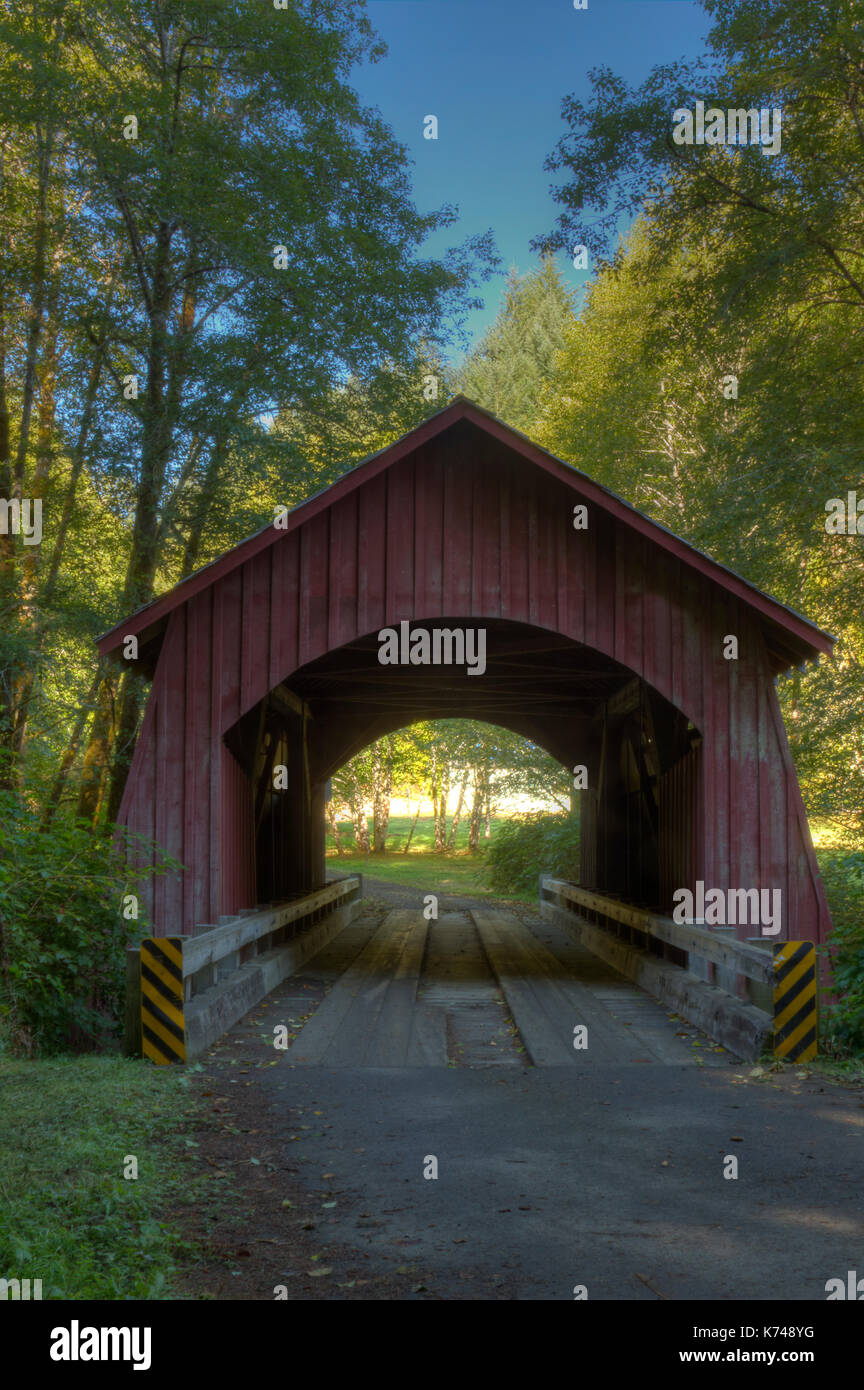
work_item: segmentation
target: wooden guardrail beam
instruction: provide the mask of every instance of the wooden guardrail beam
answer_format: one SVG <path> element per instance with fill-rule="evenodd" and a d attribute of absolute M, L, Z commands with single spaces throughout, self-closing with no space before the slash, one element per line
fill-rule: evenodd
<path fill-rule="evenodd" d="M 669 944 L 736 971 L 757 982 L 773 985 L 774 981 L 772 956 L 759 948 L 737 940 L 725 940 L 699 927 L 676 923 L 670 919 L 621 902 L 606 896 L 542 874 L 540 881 L 541 892 L 548 891 L 565 900 L 598 912 L 612 919 L 653 936 Z"/>
<path fill-rule="evenodd" d="M 351 875 L 287 903 L 258 910 L 246 910 L 224 923 L 205 930 L 200 936 L 143 938 L 140 948 L 140 974 L 136 981 L 131 963 L 127 974 L 127 1014 L 138 1003 L 142 1053 L 157 1064 L 188 1061 L 200 1054 L 313 953 L 318 950 L 361 909 L 362 875 Z M 316 924 L 240 966 L 235 963 L 241 947 L 272 935 L 290 922 L 313 916 L 323 909 L 329 909 Z M 207 971 L 206 988 L 193 995 L 194 978 Z M 137 1042 L 132 1019 L 127 1016 L 127 1047 Z M 228 956 L 233 963 L 223 979 L 215 967 Z"/>
<path fill-rule="evenodd" d="M 185 979 L 248 944 L 351 893 L 360 887 L 360 877 L 352 876 L 327 885 L 320 890 L 279 906 L 251 914 L 204 932 L 200 935 L 184 939 L 183 962 L 183 975 Z"/>

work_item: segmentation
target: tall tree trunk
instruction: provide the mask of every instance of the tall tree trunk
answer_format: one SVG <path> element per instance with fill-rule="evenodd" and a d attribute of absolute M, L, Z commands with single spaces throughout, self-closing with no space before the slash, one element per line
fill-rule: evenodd
<path fill-rule="evenodd" d="M 150 334 L 141 464 L 131 548 L 123 597 L 124 610 L 133 611 L 152 599 L 160 552 L 161 529 L 159 519 L 169 457 L 185 379 L 186 355 L 194 330 L 195 294 L 187 289 L 183 294 L 178 338 L 171 354 L 168 325 L 172 305 L 171 266 L 172 224 L 162 221 L 157 229 L 150 309 Z M 144 683 L 129 671 L 120 692 L 114 751 L 106 800 L 108 824 L 115 820 L 125 787 L 143 705 Z"/>
<path fill-rule="evenodd" d="M 48 608 L 52 600 L 65 549 L 66 540 L 73 513 L 77 489 L 86 456 L 98 392 L 101 382 L 107 354 L 109 318 L 121 266 L 121 258 L 118 253 L 109 275 L 104 306 L 93 358 L 90 367 L 77 434 L 71 455 L 71 467 L 50 564 L 43 589 L 42 598 L 43 607 Z"/>
<path fill-rule="evenodd" d="M 239 420 L 246 403 L 252 366 L 260 356 L 260 349 L 254 347 L 249 355 L 248 364 L 242 374 L 240 384 L 229 402 L 220 424 L 217 428 L 202 481 L 200 503 L 192 519 L 182 562 L 180 578 L 184 579 L 193 573 L 198 564 L 201 545 L 214 500 L 218 492 L 221 475 L 230 444 L 232 430 Z M 180 493 L 180 488 L 191 474 L 190 461 L 194 467 L 204 439 L 197 439 L 193 443 L 186 469 L 166 508 L 165 522 L 170 524 Z"/>
<path fill-rule="evenodd" d="M 10 499 L 12 495 L 12 478 L 10 436 L 10 415 L 6 381 L 6 341 L 7 323 L 5 282 L 2 271 L 4 256 L 0 254 L 0 498 Z M 12 698 L 11 673 L 7 675 L 4 658 L 0 657 L 0 789 L 9 789 L 16 784 L 11 758 L 7 751 L 12 732 Z M 8 534 L 0 534 L 0 622 L 4 623 L 12 602 L 15 574 L 14 542 L 10 528 Z M 0 149 L 0 194 L 5 193 L 3 157 Z M 0 248 L 5 254 L 5 243 Z"/>
<path fill-rule="evenodd" d="M 472 768 L 474 784 L 469 830 L 468 843 L 469 852 L 475 853 L 478 849 L 480 829 L 485 791 L 485 768 L 476 767 Z"/>
<path fill-rule="evenodd" d="M 95 826 L 101 809 L 114 729 L 115 700 L 112 679 L 109 674 L 102 674 L 97 695 L 97 706 L 83 763 L 81 784 L 77 809 L 77 815 Z"/>
<path fill-rule="evenodd" d="M 409 851 L 410 845 L 416 826 L 419 817 L 422 804 L 422 797 L 418 799 L 418 805 L 416 813 L 409 832 L 407 840 L 402 852 L 407 855 Z"/>
<path fill-rule="evenodd" d="M 385 853 L 390 813 L 392 786 L 393 741 L 390 735 L 386 740 L 376 740 L 373 751 L 373 844 L 375 853 Z"/>
<path fill-rule="evenodd" d="M 352 797 L 349 806 L 354 827 L 355 845 L 358 851 L 368 855 L 370 851 L 370 843 L 367 816 L 362 800 L 356 797 Z"/>
<path fill-rule="evenodd" d="M 447 849 L 448 851 L 453 847 L 456 833 L 460 819 L 466 789 L 469 777 L 469 771 L 466 769 L 463 777 L 447 843 Z"/>
<path fill-rule="evenodd" d="M 331 831 L 338 857 L 342 857 L 343 851 L 341 841 L 335 800 L 331 799 L 327 804 L 327 813 Z"/>
<path fill-rule="evenodd" d="M 446 828 L 447 806 L 449 795 L 449 764 L 446 758 L 440 760 L 437 747 L 433 742 L 432 751 L 432 793 L 434 828 L 434 847 L 436 853 L 444 853 L 446 848 Z"/>
<path fill-rule="evenodd" d="M 41 548 L 40 544 L 23 547 L 18 619 L 22 633 L 31 638 L 31 654 L 16 683 L 15 700 L 15 721 L 11 745 L 13 758 L 20 767 L 23 755 L 30 709 L 40 663 L 44 636 L 37 607 Z M 44 501 L 51 469 L 55 422 L 56 380 L 58 335 L 57 309 L 59 294 L 59 278 L 56 266 L 46 306 L 46 321 L 45 344 L 40 374 L 35 468 L 27 491 L 34 503 Z"/>
<path fill-rule="evenodd" d="M 47 274 L 48 220 L 48 192 L 54 131 L 45 131 L 40 121 L 36 126 L 37 148 L 37 190 L 35 212 L 34 250 L 30 302 L 27 318 L 26 347 L 23 376 L 19 435 L 15 461 L 14 487 L 16 496 L 21 497 L 23 493 L 30 428 L 36 389 L 38 350 L 43 327 Z"/>
<path fill-rule="evenodd" d="M 88 716 L 93 712 L 93 703 L 96 698 L 103 675 L 100 666 L 95 674 L 88 693 L 80 709 L 71 737 L 62 757 L 59 768 L 51 787 L 42 817 L 42 829 L 48 829 L 59 807 L 68 778 L 75 759 Z"/>

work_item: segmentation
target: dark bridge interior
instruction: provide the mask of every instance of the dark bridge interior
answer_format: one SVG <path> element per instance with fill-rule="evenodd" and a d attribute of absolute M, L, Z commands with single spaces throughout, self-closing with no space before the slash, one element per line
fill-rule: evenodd
<path fill-rule="evenodd" d="M 233 727 L 225 741 L 253 785 L 257 890 L 259 902 L 273 901 L 312 884 L 323 841 L 323 786 L 327 779 L 354 754 L 384 734 L 424 719 L 470 718 L 506 727 L 537 744 L 570 769 L 581 764 L 587 769 L 587 787 L 581 794 L 582 884 L 665 912 L 671 908 L 674 889 L 692 878 L 701 737 L 684 715 L 631 671 L 589 647 L 529 625 L 486 621 L 486 670 L 481 677 L 454 665 L 381 665 L 377 632 L 338 649 L 299 670 L 288 686 L 280 685 Z M 411 630 L 466 627 L 466 620 L 437 618 L 433 622 L 412 623 Z M 274 787 L 274 768 L 287 768 L 286 787 Z"/>

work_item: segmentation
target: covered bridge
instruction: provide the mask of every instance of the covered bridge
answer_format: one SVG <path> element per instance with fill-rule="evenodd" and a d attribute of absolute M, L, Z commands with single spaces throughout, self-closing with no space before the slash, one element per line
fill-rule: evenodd
<path fill-rule="evenodd" d="M 677 888 L 781 889 L 783 938 L 823 940 L 829 927 L 827 906 L 774 685 L 776 675 L 831 652 L 833 638 L 462 397 L 315 496 L 117 625 L 99 641 L 99 651 L 122 660 L 125 637 L 138 637 L 138 666 L 153 682 L 119 816 L 130 830 L 154 839 L 186 867 L 149 885 L 148 908 L 156 935 L 190 933 L 197 924 L 318 887 L 325 881 L 325 786 L 332 773 L 373 739 L 422 719 L 469 717 L 503 726 L 529 738 L 567 766 L 588 769 L 582 797 L 582 884 L 668 914 Z M 418 628 L 485 633 L 485 664 L 381 664 L 379 634 L 386 628 L 412 640 Z M 276 787 L 275 767 L 287 768 L 287 786 Z"/>

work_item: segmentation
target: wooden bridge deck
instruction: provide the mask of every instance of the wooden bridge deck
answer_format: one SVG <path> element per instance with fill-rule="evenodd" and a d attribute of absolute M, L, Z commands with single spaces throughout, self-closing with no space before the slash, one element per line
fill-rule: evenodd
<path fill-rule="evenodd" d="M 532 930 L 507 910 L 475 910 L 469 913 L 443 913 L 437 922 L 427 922 L 419 911 L 388 911 L 379 925 L 357 921 L 305 965 L 303 973 L 330 987 L 314 1015 L 302 1026 L 291 1049 L 292 1064 L 335 1067 L 474 1066 L 572 1066 L 661 1064 L 680 1066 L 726 1065 L 734 1058 L 674 1015 L 553 925 L 539 924 Z M 574 1048 L 574 1028 L 586 1027 L 586 1047 Z"/>

